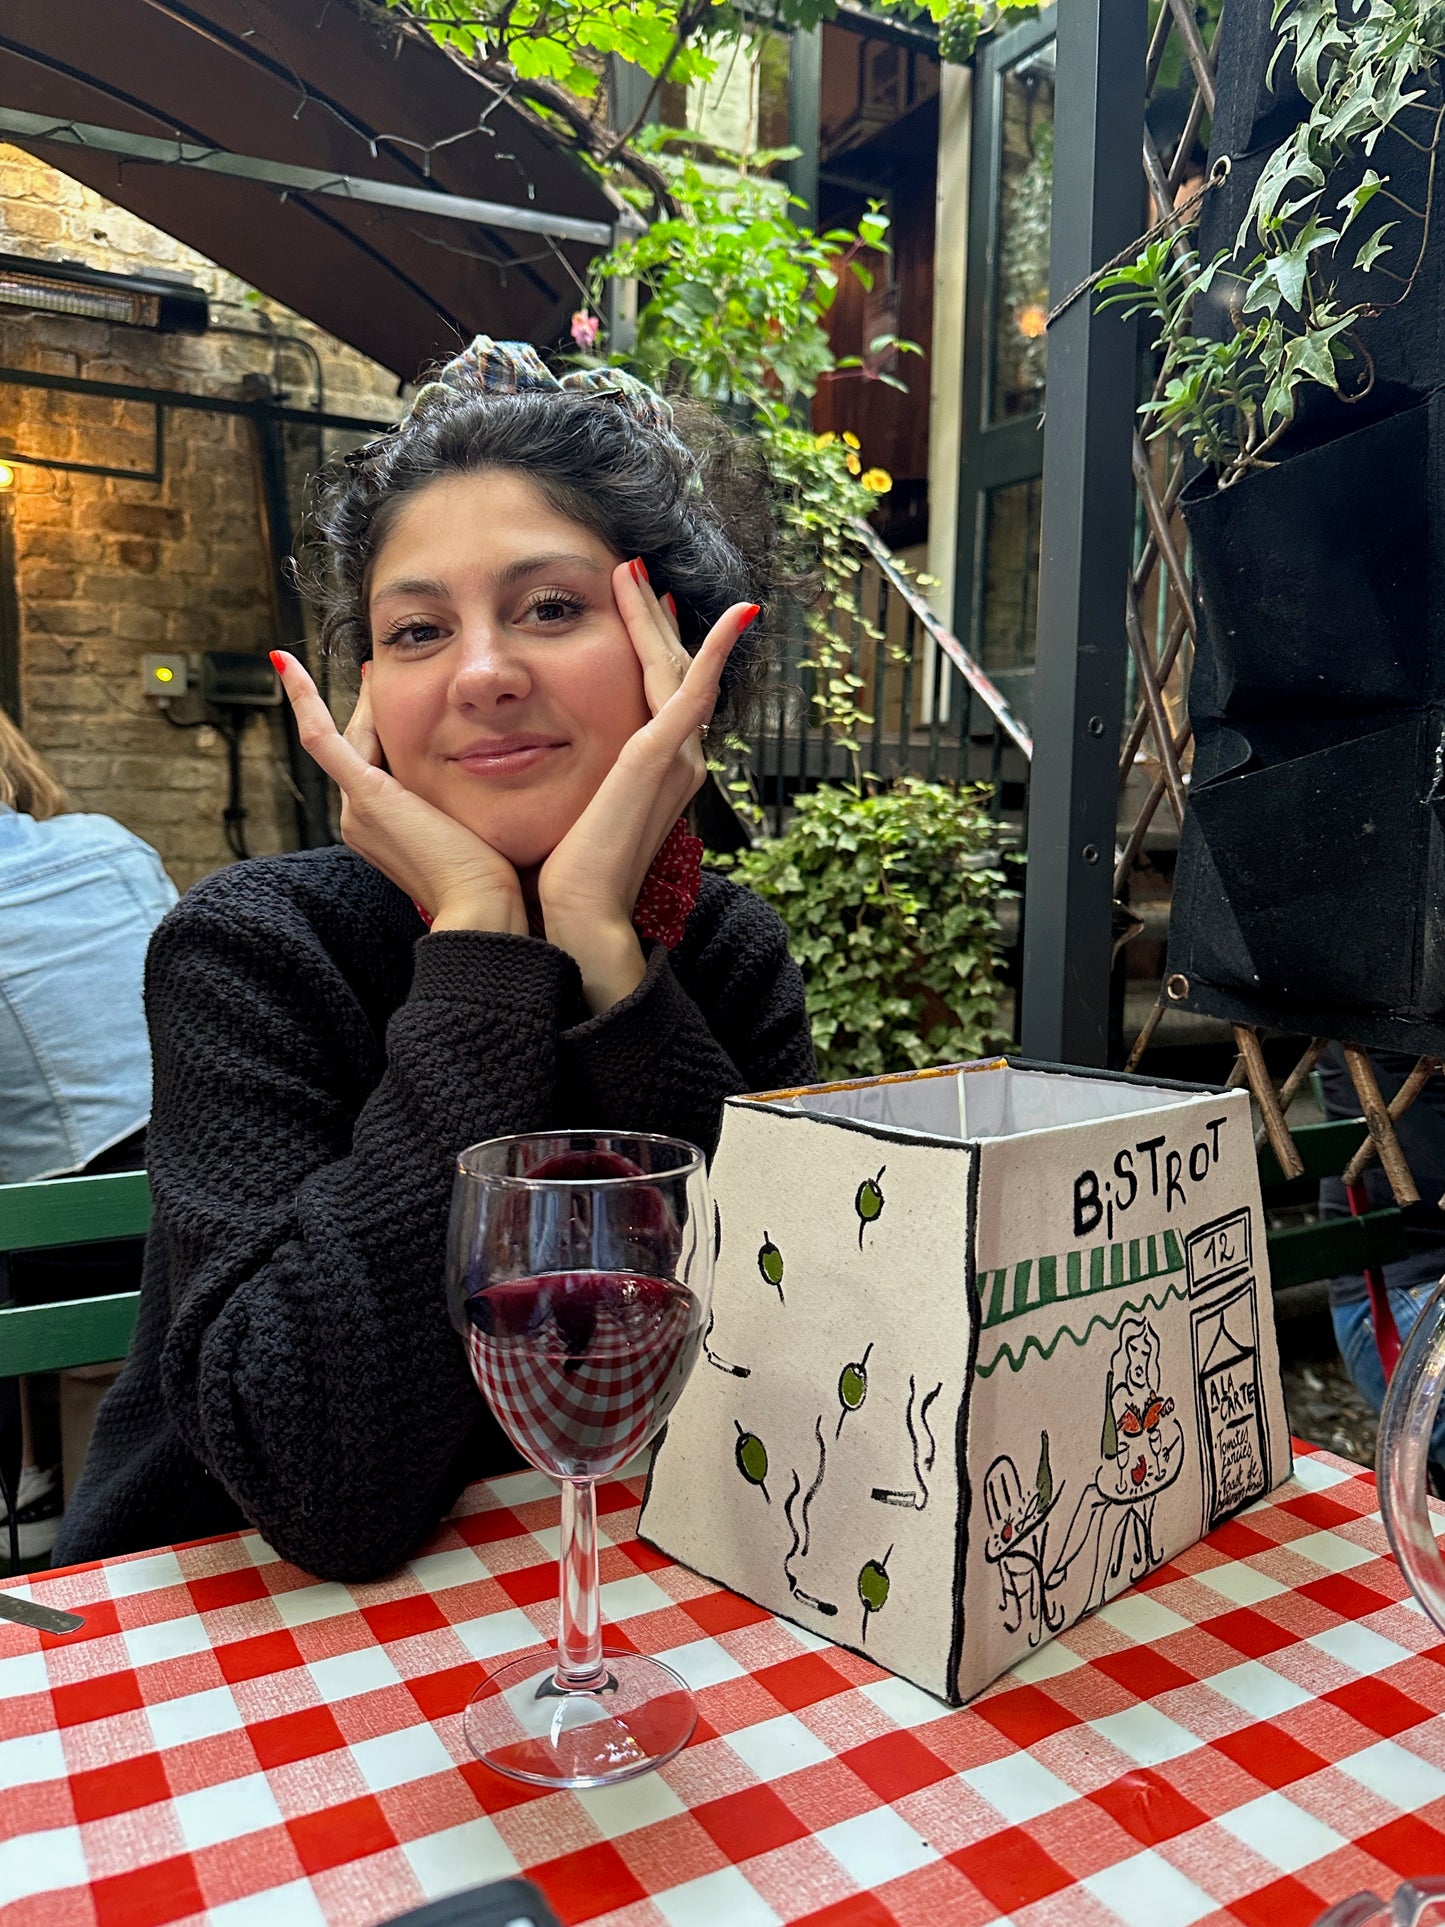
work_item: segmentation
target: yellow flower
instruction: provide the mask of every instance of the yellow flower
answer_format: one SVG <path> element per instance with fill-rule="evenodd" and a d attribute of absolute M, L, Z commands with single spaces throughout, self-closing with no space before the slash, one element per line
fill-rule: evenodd
<path fill-rule="evenodd" d="M 821 449 L 833 445 L 839 439 L 834 431 L 827 431 L 816 435 L 815 440 L 815 446 Z"/>
<path fill-rule="evenodd" d="M 845 444 L 853 450 L 857 450 L 862 446 L 858 437 L 850 431 L 845 431 L 842 438 Z"/>
<path fill-rule="evenodd" d="M 846 456 L 846 465 L 849 473 L 857 476 L 861 470 L 861 459 L 850 447 Z"/>
<path fill-rule="evenodd" d="M 871 492 L 882 494 L 890 491 L 892 487 L 892 478 L 888 471 L 880 467 L 871 467 L 860 476 L 861 486 Z"/>

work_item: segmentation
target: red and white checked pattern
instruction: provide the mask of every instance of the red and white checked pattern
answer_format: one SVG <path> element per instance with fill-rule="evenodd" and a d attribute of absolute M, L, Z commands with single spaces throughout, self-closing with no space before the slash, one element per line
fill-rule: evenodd
<path fill-rule="evenodd" d="M 314 1583 L 249 1534 L 35 1579 L 34 1596 L 87 1613 L 85 1632 L 67 1641 L 0 1626 L 0 1916 L 8 1927 L 135 1927 L 207 1920 L 214 1927 L 369 1927 L 425 1899 L 521 1870 L 541 1884 L 562 1921 L 625 1927 L 990 1927 L 1189 1927 L 1306 1927 L 1330 1901 L 1445 1867 L 1445 1648 L 1387 1557 L 1371 1480 L 1327 1455 L 1301 1452 L 1296 1480 L 1037 1653 L 970 1707 L 957 1711 L 659 1558 L 635 1539 L 640 1480 L 601 1488 L 603 1602 L 616 1642 L 663 1656 L 694 1684 L 702 1712 L 696 1740 L 663 1773 L 593 1794 L 544 1793 L 505 1781 L 468 1759 L 459 1715 L 485 1664 L 550 1634 L 555 1607 L 555 1489 L 534 1473 L 473 1487 L 425 1553 L 386 1583 L 352 1588 Z"/>
<path fill-rule="evenodd" d="M 696 1351 L 699 1331 L 690 1299 L 662 1300 L 661 1316 L 620 1315 L 603 1300 L 589 1307 L 586 1353 L 569 1353 L 555 1320 L 550 1327 L 549 1342 L 539 1345 L 528 1339 L 488 1338 L 469 1323 L 465 1342 L 475 1380 L 512 1442 L 527 1459 L 559 1475 L 608 1473 L 626 1464 L 660 1426 L 681 1390 Z"/>

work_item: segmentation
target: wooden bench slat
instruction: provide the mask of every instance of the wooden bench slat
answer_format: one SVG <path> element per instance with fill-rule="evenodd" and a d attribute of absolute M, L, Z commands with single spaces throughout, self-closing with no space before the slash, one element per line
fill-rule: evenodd
<path fill-rule="evenodd" d="M 150 1222 L 150 1197 L 147 1173 L 138 1171 L 0 1185 L 0 1252 L 15 1253 L 145 1235 Z"/>
<path fill-rule="evenodd" d="M 127 1354 L 141 1299 L 138 1291 L 30 1306 L 0 1307 L 0 1377 L 21 1376 L 122 1359 Z"/>
<path fill-rule="evenodd" d="M 1340 1217 L 1313 1224 L 1293 1226 L 1266 1233 L 1272 1288 L 1276 1290 L 1364 1270 L 1367 1265 L 1384 1265 L 1409 1255 L 1409 1242 L 1402 1215 L 1393 1207 L 1356 1217 Z"/>
<path fill-rule="evenodd" d="M 1292 1130 L 1291 1135 L 1305 1167 L 1302 1180 L 1292 1181 L 1295 1186 L 1306 1180 L 1316 1181 L 1328 1177 L 1338 1177 L 1349 1163 L 1367 1134 L 1367 1127 L 1362 1119 L 1343 1119 L 1302 1126 Z M 1260 1182 L 1266 1206 L 1286 1200 L 1275 1198 L 1272 1193 L 1294 1189 L 1292 1183 L 1285 1178 L 1271 1149 L 1266 1145 L 1258 1154 Z"/>

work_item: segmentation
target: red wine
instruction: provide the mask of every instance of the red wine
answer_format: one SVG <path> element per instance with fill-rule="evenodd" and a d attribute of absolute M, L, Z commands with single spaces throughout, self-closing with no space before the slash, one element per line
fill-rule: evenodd
<path fill-rule="evenodd" d="M 701 1348 L 702 1312 L 695 1296 L 676 1281 L 622 1273 L 561 1272 L 489 1285 L 467 1299 L 467 1347 L 474 1375 L 508 1437 L 532 1464 L 555 1477 L 604 1477 L 617 1469 L 658 1430 L 675 1403 Z"/>

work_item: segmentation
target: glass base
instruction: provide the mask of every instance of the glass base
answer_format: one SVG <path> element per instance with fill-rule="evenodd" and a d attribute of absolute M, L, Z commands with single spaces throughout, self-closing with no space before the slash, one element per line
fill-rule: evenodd
<path fill-rule="evenodd" d="M 469 1701 L 464 1717 L 464 1736 L 477 1759 L 502 1774 L 535 1785 L 558 1788 L 584 1788 L 618 1783 L 659 1767 L 679 1753 L 694 1732 L 697 1716 L 695 1699 L 683 1680 L 663 1663 L 637 1654 L 603 1650 L 607 1681 L 596 1691 L 563 1690 L 557 1683 L 555 1650 L 541 1657 L 533 1651 L 490 1674 Z"/>

